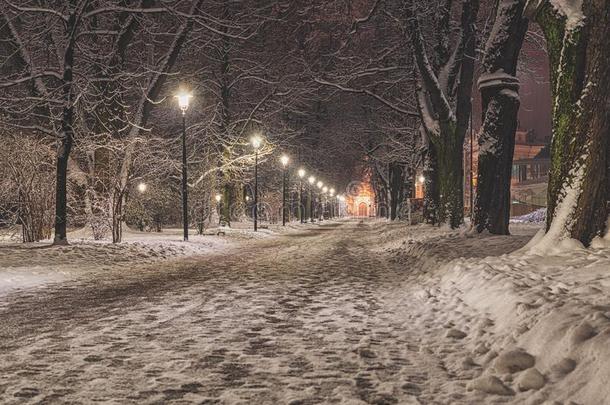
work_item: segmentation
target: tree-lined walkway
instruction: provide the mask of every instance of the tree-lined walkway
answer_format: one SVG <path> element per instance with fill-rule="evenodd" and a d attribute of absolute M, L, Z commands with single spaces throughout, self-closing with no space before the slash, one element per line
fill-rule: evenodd
<path fill-rule="evenodd" d="M 168 400 L 211 403 L 315 403 L 325 402 L 414 403 L 419 399 L 456 400 L 466 384 L 459 382 L 450 390 L 452 375 L 445 370 L 442 361 L 420 346 L 427 332 L 444 340 L 443 333 L 423 330 L 412 322 L 414 312 L 421 311 L 417 304 L 403 306 L 395 297 L 408 297 L 408 292 L 397 294 L 409 276 L 406 270 L 392 267 L 382 254 L 373 252 L 372 225 L 354 221 L 325 225 L 313 230 L 252 243 L 239 251 L 161 264 L 154 268 L 108 272 L 84 281 L 73 281 L 41 291 L 9 295 L 1 313 L 0 396 L 3 403 L 46 400 L 72 402 L 82 400 L 156 403 Z"/>

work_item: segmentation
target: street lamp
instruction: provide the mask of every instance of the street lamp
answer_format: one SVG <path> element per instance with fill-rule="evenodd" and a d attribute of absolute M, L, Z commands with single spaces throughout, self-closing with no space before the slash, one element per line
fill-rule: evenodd
<path fill-rule="evenodd" d="M 423 184 L 425 181 L 425 177 L 422 175 L 420 175 L 418 181 L 419 179 L 419 182 Z"/>
<path fill-rule="evenodd" d="M 309 190 L 309 210 L 310 222 L 314 223 L 314 202 L 312 196 L 313 188 L 315 181 L 315 177 L 311 175 L 308 179 L 309 185 L 310 183 Z"/>
<path fill-rule="evenodd" d="M 331 218 L 334 218 L 335 212 L 335 197 L 334 199 L 335 189 L 330 187 L 329 192 L 331 198 L 330 215 Z"/>
<path fill-rule="evenodd" d="M 258 157 L 259 149 L 262 143 L 262 139 L 258 135 L 254 135 L 250 140 L 251 144 L 255 151 L 255 176 L 254 199 L 254 211 L 253 215 L 254 219 L 254 230 L 256 233 L 257 229 L 258 203 Z"/>
<path fill-rule="evenodd" d="M 137 188 L 140 193 L 144 193 L 146 192 L 148 187 L 147 184 L 142 182 L 138 184 Z"/>
<path fill-rule="evenodd" d="M 301 224 L 305 222 L 304 219 L 303 211 L 302 207 L 303 203 L 302 197 L 303 191 L 303 179 L 306 175 L 306 171 L 302 168 L 301 167 L 298 171 L 299 181 L 299 186 L 298 207 L 298 216 Z"/>
<path fill-rule="evenodd" d="M 283 173 L 282 196 L 282 225 L 285 226 L 286 224 L 286 203 L 287 173 L 288 173 L 287 169 L 289 161 L 289 157 L 286 155 L 282 155 L 280 159 L 281 163 L 283 167 Z"/>
<path fill-rule="evenodd" d="M 182 122 L 183 126 L 182 137 L 182 197 L 183 219 L 183 237 L 184 241 L 188 241 L 188 202 L 187 179 L 187 167 L 186 144 L 186 112 L 189 106 L 190 99 L 193 98 L 191 94 L 182 91 L 175 96 L 178 100 L 179 107 L 182 113 Z"/>

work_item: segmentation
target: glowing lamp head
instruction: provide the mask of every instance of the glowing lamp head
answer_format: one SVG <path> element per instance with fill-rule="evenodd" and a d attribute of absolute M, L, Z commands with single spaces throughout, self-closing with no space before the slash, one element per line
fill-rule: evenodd
<path fill-rule="evenodd" d="M 424 183 L 425 181 L 425 177 L 422 175 L 418 177 L 420 178 L 418 179 L 420 183 Z"/>
<path fill-rule="evenodd" d="M 314 176 L 310 176 L 308 179 L 308 181 L 312 186 L 315 182 L 315 178 Z"/>
<path fill-rule="evenodd" d="M 289 157 L 286 155 L 282 155 L 280 158 L 281 165 L 282 164 L 285 168 L 288 165 L 289 161 Z"/>
<path fill-rule="evenodd" d="M 138 191 L 141 193 L 142 193 L 146 192 L 148 187 L 147 184 L 143 183 L 139 183 L 137 187 Z"/>
<path fill-rule="evenodd" d="M 251 145 L 252 145 L 254 149 L 257 149 L 261 147 L 262 141 L 261 137 L 257 135 L 255 135 L 250 139 Z"/>
<path fill-rule="evenodd" d="M 192 95 L 186 92 L 182 91 L 180 93 L 175 96 L 177 98 L 179 106 L 182 112 L 185 113 L 189 106 L 190 100 L 192 97 Z"/>
<path fill-rule="evenodd" d="M 328 187 L 324 186 L 322 189 L 323 192 L 326 193 L 328 192 Z"/>
<path fill-rule="evenodd" d="M 216 202 L 220 202 L 222 198 L 222 195 L 220 194 L 216 194 L 215 197 Z"/>
<path fill-rule="evenodd" d="M 246 201 L 249 201 L 250 199 L 249 195 L 248 197 L 247 195 L 245 198 Z"/>
<path fill-rule="evenodd" d="M 302 168 L 298 170 L 298 175 L 301 179 L 302 178 L 304 177 L 306 173 L 304 169 L 302 169 Z"/>
<path fill-rule="evenodd" d="M 330 196 L 334 196 L 335 192 L 335 189 L 334 188 L 330 188 L 329 192 L 330 194 Z"/>
<path fill-rule="evenodd" d="M 323 184 L 323 182 L 322 181 L 318 181 L 317 183 L 317 187 L 320 189 L 322 188 Z"/>

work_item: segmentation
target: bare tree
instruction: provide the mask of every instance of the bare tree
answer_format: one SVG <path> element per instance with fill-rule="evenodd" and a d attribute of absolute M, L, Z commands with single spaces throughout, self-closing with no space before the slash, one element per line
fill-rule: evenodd
<path fill-rule="evenodd" d="M 451 20 L 453 0 L 442 0 L 436 11 L 435 38 L 432 56 L 427 48 L 420 20 L 418 3 L 410 0 L 405 5 L 405 17 L 418 74 L 419 89 L 417 98 L 423 130 L 428 148 L 426 158 L 426 192 L 428 200 L 427 208 L 432 218 L 447 223 L 452 227 L 458 227 L 463 221 L 463 145 L 465 134 L 468 128 L 471 111 L 471 97 L 474 69 L 476 42 L 476 32 L 475 25 L 479 7 L 479 0 L 466 0 L 462 2 L 459 37 L 451 50 L 450 45 Z"/>

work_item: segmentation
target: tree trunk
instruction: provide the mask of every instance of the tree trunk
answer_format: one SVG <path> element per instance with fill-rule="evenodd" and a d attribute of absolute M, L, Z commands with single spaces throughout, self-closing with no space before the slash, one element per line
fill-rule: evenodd
<path fill-rule="evenodd" d="M 56 194 L 55 205 L 56 203 L 54 245 L 64 245 L 68 243 L 67 236 L 67 182 L 68 162 L 73 143 L 74 106 L 73 93 L 73 76 L 74 54 L 76 32 L 76 11 L 73 10 L 66 24 L 66 32 L 68 36 L 68 40 L 64 56 L 63 89 L 63 109 L 61 127 L 62 132 L 57 153 L 56 178 Z M 73 6 L 73 2 L 69 5 Z"/>
<path fill-rule="evenodd" d="M 390 188 L 390 219 L 393 220 L 397 219 L 399 215 L 399 211 L 402 200 L 404 184 L 403 177 L 403 167 L 400 163 L 392 162 L 389 166 Z"/>
<path fill-rule="evenodd" d="M 547 1 L 539 1 L 534 5 L 528 4 L 528 8 L 542 28 L 547 39 L 551 70 L 551 79 L 554 99 L 553 114 L 553 139 L 551 147 L 551 166 L 548 196 L 547 231 L 545 239 L 551 242 L 573 237 L 588 246 L 592 239 L 604 233 L 608 216 L 609 169 L 610 97 L 610 48 L 607 43 L 610 33 L 610 10 L 607 0 L 584 0 L 582 6 L 582 17 L 577 13 L 571 13 L 567 16 Z"/>
<path fill-rule="evenodd" d="M 482 130 L 478 138 L 479 146 L 478 183 L 475 208 L 474 222 L 477 232 L 487 230 L 493 234 L 508 235 L 509 231 L 511 175 L 515 133 L 517 128 L 517 117 L 520 104 L 518 94 L 519 85 L 516 75 L 519 54 L 529 22 L 523 16 L 525 0 L 503 0 L 499 3 L 492 32 L 487 42 L 483 62 L 484 72 L 479 80 L 479 89 L 481 93 L 483 108 Z"/>
<path fill-rule="evenodd" d="M 424 160 L 423 177 L 424 175 L 424 194 L 423 215 L 425 220 L 428 224 L 435 225 L 438 223 L 438 217 L 439 197 L 437 177 L 438 168 L 436 147 L 430 142 L 425 153 Z"/>
<path fill-rule="evenodd" d="M 447 133 L 440 144 L 436 146 L 438 162 L 436 173 L 436 180 L 438 187 L 439 206 L 438 208 L 439 222 L 449 224 L 451 228 L 457 228 L 462 224 L 464 211 L 463 198 L 463 138 L 455 135 L 455 130 L 451 133 L 453 126 L 452 124 L 447 129 Z"/>

